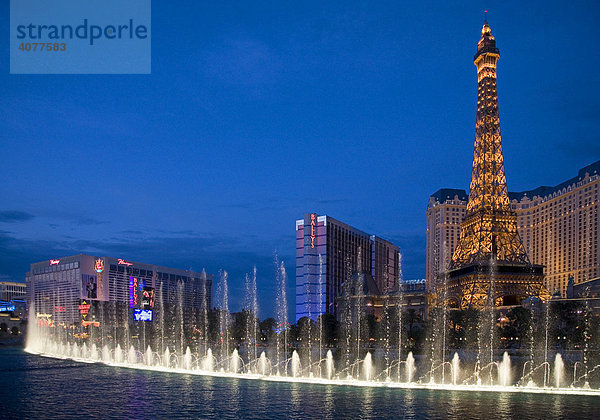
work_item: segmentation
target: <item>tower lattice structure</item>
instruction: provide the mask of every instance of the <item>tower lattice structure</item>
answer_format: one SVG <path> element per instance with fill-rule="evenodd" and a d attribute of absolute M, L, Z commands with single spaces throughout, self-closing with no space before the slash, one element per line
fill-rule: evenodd
<path fill-rule="evenodd" d="M 496 76 L 496 67 L 499 56 L 499 51 L 487 21 L 483 27 L 474 62 L 477 68 L 478 82 L 478 89 L 475 144 L 470 189 L 465 220 L 461 226 L 461 232 L 458 246 L 453 255 L 450 269 L 494 256 L 499 261 L 529 263 L 528 257 L 517 230 L 516 214 L 510 208 L 503 158 L 498 103 Z"/>
<path fill-rule="evenodd" d="M 510 208 L 504 165 L 499 118 L 496 73 L 499 51 L 487 20 L 483 26 L 474 61 L 477 68 L 478 88 L 475 142 L 471 181 L 466 215 L 461 227 L 460 238 L 447 271 L 440 276 L 437 300 L 456 307 L 482 307 L 490 304 L 507 305 L 520 303 L 525 297 L 536 296 L 545 298 L 547 294 L 543 286 L 543 267 L 531 264 L 517 230 L 516 214 Z"/>

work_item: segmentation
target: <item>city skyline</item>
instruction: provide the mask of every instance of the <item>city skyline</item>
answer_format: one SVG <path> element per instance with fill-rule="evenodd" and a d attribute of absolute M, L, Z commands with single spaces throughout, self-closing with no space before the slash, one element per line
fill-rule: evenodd
<path fill-rule="evenodd" d="M 371 10 L 353 5 L 341 10 L 324 7 L 314 16 L 311 8 L 283 12 L 256 5 L 240 21 L 234 9 L 212 10 L 196 5 L 187 18 L 177 13 L 182 29 L 167 25 L 171 11 L 163 2 L 154 1 L 153 75 L 147 76 L 8 76 L 8 63 L 2 63 L 5 90 L 0 96 L 6 145 L 0 170 L 7 182 L 0 189 L 5 200 L 0 208 L 0 279 L 22 281 L 29 263 L 82 252 L 126 258 L 215 273 L 221 268 L 231 272 L 233 301 L 243 294 L 243 275 L 257 265 L 262 301 L 272 300 L 274 285 L 273 249 L 294 273 L 294 221 L 305 212 L 326 213 L 400 245 L 405 278 L 425 277 L 425 210 L 430 193 L 444 187 L 468 186 L 474 133 L 476 76 L 471 59 L 483 18 L 480 4 L 470 4 L 466 13 L 439 6 L 437 11 L 417 6 L 375 5 Z M 527 5 L 512 13 L 509 5 L 490 8 L 489 19 L 503 54 L 500 63 L 500 107 L 509 191 L 519 191 L 562 182 L 582 167 L 600 159 L 597 136 L 599 76 L 579 77 L 584 65 L 594 67 L 600 58 L 587 54 L 584 39 L 592 39 L 599 11 L 597 4 L 578 4 L 567 10 L 557 3 L 552 6 Z M 180 39 L 180 48 L 171 48 L 179 30 L 187 31 L 201 15 L 200 40 Z"/>

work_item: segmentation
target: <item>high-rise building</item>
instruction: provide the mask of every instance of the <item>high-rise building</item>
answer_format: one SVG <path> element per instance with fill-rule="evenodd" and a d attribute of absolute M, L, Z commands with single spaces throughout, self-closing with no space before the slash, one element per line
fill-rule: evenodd
<path fill-rule="evenodd" d="M 551 294 L 558 291 L 562 296 L 566 296 L 569 277 L 573 278 L 575 284 L 585 282 L 600 276 L 600 231 L 598 226 L 600 198 L 600 160 L 580 169 L 577 175 L 553 187 L 543 186 L 531 190 L 518 192 L 509 192 L 510 206 L 517 214 L 517 227 L 528 255 L 533 263 L 545 266 L 545 286 Z M 426 213 L 427 219 L 427 282 L 430 289 L 435 278 L 448 267 L 467 206 L 466 191 L 457 189 L 443 189 L 431 195 Z"/>
<path fill-rule="evenodd" d="M 81 254 L 31 264 L 30 270 L 26 275 L 28 305 L 33 308 L 36 313 L 49 318 L 55 323 L 77 323 L 92 307 L 104 302 L 114 302 L 122 308 L 128 308 L 123 316 L 132 320 L 134 309 L 153 309 L 159 302 L 163 304 L 180 304 L 186 309 L 212 308 L 212 284 L 213 276 L 209 274 L 163 267 L 155 265 L 128 261 L 120 258 L 102 257 Z"/>
<path fill-rule="evenodd" d="M 356 274 L 366 274 L 372 278 L 373 288 L 377 294 L 384 294 L 398 290 L 401 273 L 399 248 L 390 242 L 373 235 L 368 234 L 328 216 L 309 213 L 302 219 L 296 221 L 296 320 L 306 316 L 316 320 L 318 316 L 324 313 L 336 314 L 337 303 L 336 298 L 341 294 L 343 281 Z"/>
<path fill-rule="evenodd" d="M 532 296 L 545 297 L 546 293 L 543 284 L 543 267 L 530 262 L 517 229 L 517 216 L 510 206 L 503 159 L 496 80 L 496 68 L 500 53 L 487 21 L 483 25 L 481 36 L 474 59 L 478 78 L 478 89 L 474 153 L 470 189 L 464 219 L 461 224 L 457 245 L 445 272 L 439 275 L 436 281 L 436 302 L 459 308 L 472 307 L 488 307 L 519 304 L 524 298 Z"/>
<path fill-rule="evenodd" d="M 460 233 L 460 224 L 463 220 L 466 212 L 467 193 L 463 190 L 453 189 L 441 189 L 430 196 L 426 214 L 427 221 L 426 238 L 426 285 L 428 290 L 432 291 L 436 280 L 439 274 L 447 269 L 451 260 L 453 252 L 458 244 Z"/>

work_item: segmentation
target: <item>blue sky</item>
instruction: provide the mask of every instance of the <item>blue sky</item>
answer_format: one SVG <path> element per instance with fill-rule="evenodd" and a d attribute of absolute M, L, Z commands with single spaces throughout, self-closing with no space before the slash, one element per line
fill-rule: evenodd
<path fill-rule="evenodd" d="M 0 279 L 22 280 L 30 262 L 83 252 L 211 272 L 226 268 L 230 273 L 233 309 L 240 309 L 244 273 L 257 266 L 262 314 L 270 315 L 274 292 L 273 251 L 285 261 L 290 275 L 290 294 L 294 291 L 294 221 L 307 212 L 325 213 L 363 230 L 389 239 L 402 246 L 405 278 L 425 277 L 425 210 L 429 195 L 441 187 L 468 188 L 475 124 L 476 76 L 473 61 L 485 9 L 501 55 L 497 70 L 500 110 L 507 179 L 512 192 L 557 184 L 575 175 L 579 168 L 600 159 L 600 56 L 597 45 L 600 4 L 594 1 L 568 2 L 272 2 L 174 2 L 152 1 L 152 75 L 9 75 L 9 2 L 1 3 L 0 30 L 5 60 L 0 60 L 0 127 L 2 151 L 0 161 Z"/>

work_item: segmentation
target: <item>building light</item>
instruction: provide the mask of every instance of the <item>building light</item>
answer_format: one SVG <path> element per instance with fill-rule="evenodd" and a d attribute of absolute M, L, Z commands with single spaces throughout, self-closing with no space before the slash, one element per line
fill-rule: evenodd
<path fill-rule="evenodd" d="M 104 270 L 104 263 L 102 259 L 100 258 L 98 258 L 95 262 L 95 271 L 98 273 L 102 273 Z"/>
<path fill-rule="evenodd" d="M 315 246 L 316 232 L 316 216 L 315 214 L 311 214 L 311 248 L 314 248 Z"/>

